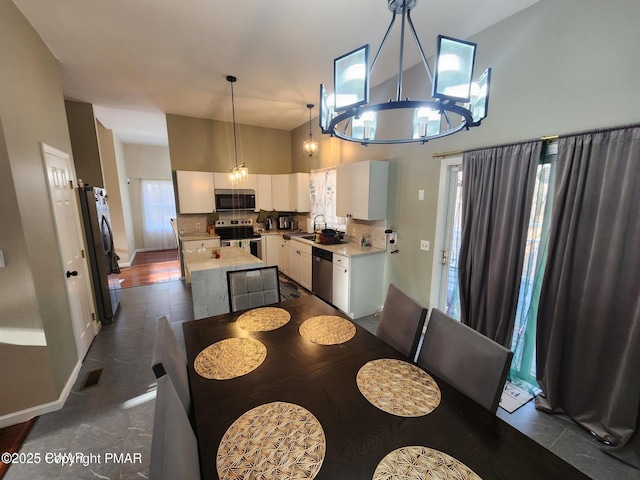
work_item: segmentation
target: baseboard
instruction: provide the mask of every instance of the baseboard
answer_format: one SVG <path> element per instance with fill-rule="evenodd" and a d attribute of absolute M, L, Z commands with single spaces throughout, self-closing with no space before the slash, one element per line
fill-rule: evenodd
<path fill-rule="evenodd" d="M 82 361 L 78 360 L 61 393 L 58 399 L 52 402 L 36 406 L 6 415 L 0 417 L 0 429 L 25 422 L 35 417 L 48 413 L 62 409 L 67 399 L 76 380 L 82 366 Z"/>

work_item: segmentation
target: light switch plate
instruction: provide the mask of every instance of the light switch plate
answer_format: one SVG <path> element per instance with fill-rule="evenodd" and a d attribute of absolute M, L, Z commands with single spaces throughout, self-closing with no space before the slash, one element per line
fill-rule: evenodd
<path fill-rule="evenodd" d="M 0 250 L 0 267 L 5 267 L 4 255 L 2 250 Z"/>
<path fill-rule="evenodd" d="M 418 193 L 418 200 L 420 201 L 424 200 L 425 192 L 425 190 L 421 189 L 420 189 Z"/>
<path fill-rule="evenodd" d="M 430 247 L 430 242 L 427 240 L 421 240 L 420 243 L 420 249 L 425 251 L 429 251 Z"/>

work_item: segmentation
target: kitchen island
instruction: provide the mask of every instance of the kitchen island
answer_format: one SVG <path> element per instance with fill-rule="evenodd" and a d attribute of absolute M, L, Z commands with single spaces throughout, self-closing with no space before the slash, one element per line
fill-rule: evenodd
<path fill-rule="evenodd" d="M 227 284 L 227 271 L 240 270 L 263 267 L 265 262 L 250 254 L 248 250 L 232 246 L 231 247 L 188 249 L 183 251 L 184 262 L 191 279 L 191 289 L 194 314 L 194 320 L 229 312 L 229 304 Z M 217 250 L 220 254 L 219 258 L 214 257 Z"/>

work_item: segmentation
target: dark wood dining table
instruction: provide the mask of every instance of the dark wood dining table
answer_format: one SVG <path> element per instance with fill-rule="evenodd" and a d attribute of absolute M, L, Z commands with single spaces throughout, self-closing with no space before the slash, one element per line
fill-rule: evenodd
<path fill-rule="evenodd" d="M 401 417 L 384 412 L 370 403 L 357 388 L 356 377 L 361 367 L 371 360 L 388 359 L 410 360 L 357 324 L 355 336 L 346 342 L 335 345 L 318 345 L 302 337 L 298 329 L 305 320 L 318 315 L 343 315 L 330 305 L 314 296 L 303 296 L 274 305 L 291 313 L 291 320 L 285 325 L 272 331 L 252 332 L 240 328 L 236 320 L 243 312 L 230 313 L 184 323 L 183 328 L 188 360 L 188 369 L 203 480 L 218 479 L 216 456 L 221 439 L 234 421 L 253 408 L 272 402 L 288 402 L 306 408 L 320 422 L 326 438 L 326 454 L 316 479 L 346 480 L 371 479 L 378 464 L 390 451 L 407 446 L 424 446 L 444 452 L 467 466 L 484 480 L 503 479 L 526 479 L 565 480 L 590 478 L 511 426 L 434 376 L 441 392 L 441 403 L 431 413 L 416 417 Z M 213 380 L 202 377 L 194 369 L 194 360 L 203 349 L 221 340 L 238 337 L 256 339 L 266 345 L 267 355 L 262 364 L 250 373 L 230 380 Z"/>

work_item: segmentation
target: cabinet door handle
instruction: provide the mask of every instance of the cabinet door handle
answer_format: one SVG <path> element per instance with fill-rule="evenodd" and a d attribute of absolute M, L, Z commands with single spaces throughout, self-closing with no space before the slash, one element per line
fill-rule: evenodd
<path fill-rule="evenodd" d="M 66 277 L 69 278 L 72 276 L 77 276 L 78 274 L 78 272 L 76 271 L 67 271 L 66 273 Z"/>

